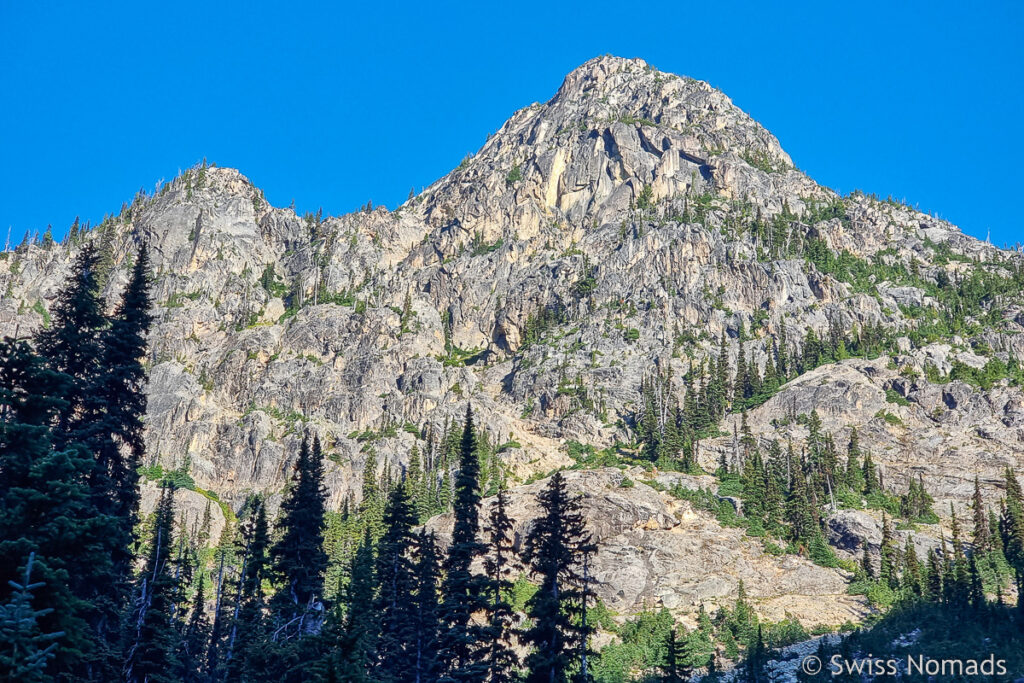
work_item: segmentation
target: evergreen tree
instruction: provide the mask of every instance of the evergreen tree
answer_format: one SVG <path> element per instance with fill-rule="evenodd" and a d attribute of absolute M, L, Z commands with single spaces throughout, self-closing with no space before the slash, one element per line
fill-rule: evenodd
<path fill-rule="evenodd" d="M 97 613 L 87 599 L 95 593 L 76 579 L 80 574 L 111 581 L 109 551 L 103 539 L 110 520 L 95 513 L 87 483 L 93 460 L 90 453 L 78 444 L 58 446 L 50 426 L 67 411 L 71 377 L 48 368 L 27 342 L 5 338 L 0 344 L 0 544 L 0 579 L 7 581 L 22 578 L 26 570 L 25 559 L 33 555 L 33 575 L 42 585 L 33 590 L 37 604 L 53 611 L 38 616 L 40 631 L 65 633 L 46 670 L 56 680 L 90 680 L 98 664 L 107 661 L 105 643 L 97 639 L 92 619 Z"/>
<path fill-rule="evenodd" d="M 21 582 L 10 581 L 9 584 L 14 591 L 9 601 L 0 608 L 0 676 L 5 680 L 35 683 L 47 680 L 45 669 L 49 660 L 53 658 L 63 632 L 43 633 L 39 627 L 39 619 L 52 612 L 54 608 L 34 609 L 33 604 L 33 591 L 43 586 L 43 582 L 32 582 L 32 570 L 35 554 L 30 553 L 25 567 L 24 578 Z"/>
<path fill-rule="evenodd" d="M 983 553 L 989 550 L 990 545 L 989 538 L 989 528 L 988 517 L 982 501 L 979 478 L 976 474 L 974 482 L 974 490 L 972 498 L 972 508 L 974 525 L 973 538 L 974 549 L 976 553 Z"/>
<path fill-rule="evenodd" d="M 115 316 L 116 330 L 110 328 L 100 291 L 100 255 L 90 243 L 78 253 L 68 282 L 51 308 L 52 324 L 37 334 L 38 349 L 51 369 L 71 378 L 61 396 L 67 402 L 55 424 L 54 445 L 59 449 L 76 449 L 83 464 L 91 495 L 84 525 L 95 540 L 75 549 L 89 552 L 89 558 L 64 559 L 77 568 L 69 577 L 69 589 L 84 602 L 83 616 L 90 626 L 92 644 L 78 649 L 84 655 L 73 676 L 82 680 L 106 680 L 116 677 L 122 663 L 120 618 L 130 591 L 129 580 L 135 509 L 138 501 L 136 469 L 141 451 L 141 415 L 145 408 L 141 359 L 145 347 L 144 336 L 149 324 L 145 258 L 132 279 Z"/>
<path fill-rule="evenodd" d="M 327 556 L 324 550 L 323 536 L 326 502 L 326 489 L 323 483 L 323 457 L 319 441 L 316 437 L 311 451 L 307 438 L 303 438 L 295 468 L 292 485 L 281 505 L 278 527 L 279 538 L 271 550 L 274 574 L 282 585 L 272 601 L 272 608 L 278 621 L 279 637 L 284 640 L 294 636 L 318 632 L 320 625 L 320 602 L 323 596 L 323 584 L 327 566 Z"/>
<path fill-rule="evenodd" d="M 416 541 L 412 531 L 416 518 L 410 503 L 407 488 L 404 483 L 394 488 L 390 494 L 384 518 L 385 532 L 379 543 L 376 564 L 376 580 L 379 590 L 375 604 L 381 632 L 377 641 L 377 678 L 385 683 L 411 681 L 414 659 L 416 624 L 415 604 L 411 598 L 415 593 L 417 581 L 416 572 L 410 555 Z"/>
<path fill-rule="evenodd" d="M 264 583 L 272 574 L 269 555 L 270 539 L 265 510 L 263 502 L 256 497 L 242 533 L 242 566 L 238 580 L 231 624 L 227 637 L 225 657 L 225 680 L 230 682 L 251 680 L 254 676 L 267 669 L 271 659 L 265 598 Z"/>
<path fill-rule="evenodd" d="M 140 498 L 138 469 L 142 465 L 145 452 L 143 423 L 147 402 L 145 391 L 146 372 L 142 364 L 146 354 L 146 338 L 152 322 L 148 275 L 150 266 L 145 246 L 140 251 L 127 286 L 109 326 L 100 332 L 100 370 L 92 380 L 82 406 L 84 419 L 79 431 L 97 461 L 90 475 L 90 488 L 96 509 L 113 520 L 107 542 L 111 547 L 113 582 L 95 587 L 99 593 L 92 601 L 109 606 L 104 637 L 109 642 L 119 637 L 118 608 L 128 601 L 134 547 L 138 540 L 135 535 Z"/>
<path fill-rule="evenodd" d="M 138 581 L 138 595 L 132 621 L 133 626 L 132 643 L 127 653 L 124 676 L 129 683 L 171 683 L 177 680 L 175 673 L 181 669 L 177 656 L 179 642 L 178 625 L 173 614 L 174 598 L 177 590 L 170 564 L 174 516 L 174 486 L 164 484 L 155 514 L 156 518 L 148 558 Z"/>
<path fill-rule="evenodd" d="M 205 584 L 204 575 L 199 573 L 196 583 L 196 589 L 187 623 L 184 630 L 179 657 L 182 669 L 182 680 L 188 683 L 203 683 L 207 678 L 207 672 L 205 668 L 207 645 L 211 635 L 210 624 L 205 611 Z"/>
<path fill-rule="evenodd" d="M 921 597 L 923 592 L 921 582 L 921 577 L 922 569 L 920 565 L 912 539 L 909 535 L 907 538 L 903 555 L 904 566 L 901 581 L 902 587 L 912 596 L 917 597 Z"/>
<path fill-rule="evenodd" d="M 471 573 L 470 566 L 474 560 L 484 554 L 486 547 L 478 541 L 480 496 L 479 485 L 479 460 L 477 456 L 477 439 L 471 407 L 467 406 L 459 451 L 459 469 L 456 480 L 452 539 L 444 565 L 445 575 L 442 590 L 442 617 L 445 629 L 441 636 L 439 656 L 443 671 L 441 680 L 469 683 L 480 681 L 484 674 L 482 665 L 475 652 L 481 640 L 481 628 L 471 622 L 472 615 L 486 607 L 484 582 L 480 576 Z"/>
<path fill-rule="evenodd" d="M 416 540 L 417 558 L 415 569 L 415 594 L 413 598 L 413 635 L 410 656 L 412 661 L 410 681 L 414 683 L 434 683 L 438 679 L 437 654 L 440 631 L 440 606 L 438 590 L 440 575 L 440 558 L 434 534 L 422 530 Z"/>
<path fill-rule="evenodd" d="M 512 683 L 516 680 L 519 658 L 512 646 L 515 631 L 514 626 L 516 614 L 506 598 L 512 591 L 513 583 L 509 578 L 514 551 L 511 535 L 512 523 L 507 514 L 508 493 L 502 490 L 491 505 L 486 530 L 489 538 L 490 552 L 485 561 L 485 571 L 488 581 L 487 627 L 483 635 L 484 646 L 482 660 L 486 668 L 486 680 L 492 683 Z"/>
<path fill-rule="evenodd" d="M 680 663 L 680 668 L 685 671 L 691 671 L 697 668 L 708 666 L 712 662 L 715 649 L 713 638 L 714 628 L 710 617 L 701 603 L 698 612 L 697 627 L 687 635 L 683 645 L 684 658 Z"/>
<path fill-rule="evenodd" d="M 855 426 L 850 430 L 850 435 L 847 452 L 846 486 L 852 491 L 859 495 L 864 492 L 865 487 L 864 472 L 861 467 L 860 459 L 861 455 L 859 433 Z"/>
<path fill-rule="evenodd" d="M 339 680 L 359 683 L 371 681 L 370 670 L 373 665 L 379 632 L 379 624 L 375 606 L 374 548 L 370 532 L 368 529 L 352 560 L 349 572 L 349 581 L 345 596 L 346 609 L 344 629 L 338 650 L 336 670 Z"/>
<path fill-rule="evenodd" d="M 51 369 L 67 374 L 72 379 L 64 394 L 67 405 L 62 411 L 58 425 L 58 445 L 63 446 L 86 435 L 80 433 L 86 419 L 84 408 L 91 391 L 98 385 L 98 377 L 102 371 L 101 361 L 103 350 L 100 335 L 107 326 L 98 280 L 98 255 L 92 244 L 87 244 L 78 254 L 67 284 L 60 291 L 51 309 L 51 325 L 38 332 L 36 340 L 38 350 Z"/>
<path fill-rule="evenodd" d="M 526 660 L 528 683 L 564 683 L 578 651 L 577 644 L 585 640 L 591 627 L 586 622 L 576 618 L 588 597 L 588 591 L 579 570 L 580 560 L 595 549 L 586 530 L 578 499 L 569 496 L 562 473 L 556 472 L 538 498 L 543 512 L 526 538 L 524 557 L 534 575 L 540 577 L 540 587 L 527 603 L 528 615 L 533 622 L 523 635 L 524 642 L 533 648 Z"/>
<path fill-rule="evenodd" d="M 690 669 L 686 664 L 685 640 L 679 638 L 677 634 L 677 628 L 671 628 L 665 641 L 665 660 L 661 668 L 661 683 L 684 683 L 689 677 Z"/>

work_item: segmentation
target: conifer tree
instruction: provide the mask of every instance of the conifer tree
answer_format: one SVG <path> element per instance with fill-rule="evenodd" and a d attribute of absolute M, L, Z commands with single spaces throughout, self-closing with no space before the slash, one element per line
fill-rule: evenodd
<path fill-rule="evenodd" d="M 660 679 L 661 683 L 683 683 L 689 678 L 690 670 L 686 665 L 685 640 L 678 637 L 677 629 L 672 627 L 665 640 L 665 663 L 660 667 L 662 674 Z"/>
<path fill-rule="evenodd" d="M 422 529 L 416 540 L 417 556 L 415 568 L 415 594 L 413 598 L 413 633 L 410 656 L 411 662 L 410 680 L 414 683 L 433 683 L 438 680 L 437 661 L 438 641 L 440 633 L 440 606 L 438 590 L 440 575 L 440 557 L 434 534 Z"/>
<path fill-rule="evenodd" d="M 360 683 L 370 681 L 370 670 L 374 660 L 379 630 L 379 624 L 375 608 L 374 547 L 368 528 L 361 543 L 353 556 L 349 572 L 349 581 L 345 596 L 345 621 L 342 637 L 338 647 L 336 671 L 339 680 Z"/>
<path fill-rule="evenodd" d="M 132 422 L 132 415 L 141 415 L 145 408 L 140 356 L 144 354 L 144 341 L 135 332 L 144 335 L 148 324 L 148 288 L 143 271 L 141 281 L 133 280 L 115 317 L 122 338 L 113 339 L 100 291 L 100 256 L 92 244 L 85 245 L 76 258 L 68 281 L 51 308 L 51 325 L 37 333 L 37 348 L 51 370 L 63 373 L 70 379 L 61 396 L 66 402 L 54 429 L 55 448 L 77 450 L 90 490 L 89 510 L 83 523 L 95 541 L 78 546 L 78 551 L 89 550 L 90 558 L 65 559 L 77 569 L 69 577 L 69 589 L 84 602 L 83 616 L 91 629 L 91 645 L 76 648 L 83 656 L 75 675 L 82 680 L 105 680 L 115 677 L 121 666 L 120 618 L 130 591 L 128 581 L 133 541 L 134 509 L 138 502 L 137 477 L 132 457 L 125 463 L 124 453 L 134 453 L 132 439 L 141 444 L 141 423 Z M 128 359 L 127 350 L 136 349 L 140 355 Z M 125 394 L 116 395 L 119 383 Z M 141 411 L 134 408 L 142 400 Z"/>
<path fill-rule="evenodd" d="M 176 672 L 181 668 L 178 660 L 179 630 L 173 614 L 175 596 L 177 589 L 171 569 L 171 555 L 174 514 L 174 486 L 164 484 L 155 514 L 156 518 L 149 554 L 142 572 L 138 579 L 138 595 L 132 618 L 132 643 L 127 652 L 125 667 L 125 677 L 128 683 L 172 683 L 177 680 Z"/>
<path fill-rule="evenodd" d="M 847 448 L 846 486 L 852 491 L 859 495 L 864 492 L 865 487 L 864 472 L 861 467 L 860 459 L 861 455 L 859 433 L 855 426 L 850 429 L 850 436 Z"/>
<path fill-rule="evenodd" d="M 483 675 L 483 667 L 475 652 L 480 641 L 481 628 L 471 622 L 472 615 L 486 607 L 484 580 L 470 571 L 472 562 L 483 554 L 487 548 L 478 540 L 480 495 L 479 484 L 479 460 L 477 456 L 477 439 L 471 407 L 467 406 L 459 453 L 459 469 L 456 480 L 452 539 L 444 565 L 445 575 L 442 590 L 442 618 L 444 626 L 440 642 L 440 658 L 443 671 L 441 680 L 468 683 L 480 681 Z"/>
<path fill-rule="evenodd" d="M 928 553 L 927 574 L 925 585 L 926 589 L 925 594 L 928 601 L 936 603 L 941 602 L 944 596 L 943 573 L 939 557 L 939 551 L 936 549 Z"/>
<path fill-rule="evenodd" d="M 901 581 L 902 587 L 911 595 L 917 597 L 922 597 L 921 575 L 922 571 L 911 536 L 907 536 L 903 557 L 904 566 Z"/>
<path fill-rule="evenodd" d="M 38 627 L 44 632 L 64 632 L 46 672 L 58 680 L 90 680 L 99 663 L 109 663 L 104 643 L 97 639 L 93 618 L 97 613 L 88 600 L 95 591 L 77 580 L 80 575 L 111 581 L 109 555 L 103 536 L 111 520 L 96 513 L 87 483 L 93 463 L 91 454 L 79 445 L 56 445 L 67 440 L 55 436 L 50 428 L 67 409 L 72 378 L 47 367 L 48 363 L 34 352 L 28 343 L 7 338 L 0 342 L 0 425 L 4 437 L 0 441 L 0 581 L 16 580 L 24 576 L 26 558 L 33 556 L 33 576 L 41 585 L 35 591 L 36 604 L 54 610 L 38 616 Z"/>
<path fill-rule="evenodd" d="M 255 497 L 250 515 L 242 532 L 242 566 L 238 580 L 231 624 L 226 640 L 225 661 L 225 680 L 229 682 L 250 680 L 252 676 L 268 668 L 270 658 L 268 632 L 270 626 L 267 622 L 264 582 L 272 575 L 269 556 L 270 540 L 267 520 L 263 502 Z"/>
<path fill-rule="evenodd" d="M 100 295 L 97 268 L 98 256 L 92 244 L 88 244 L 79 252 L 67 283 L 59 292 L 56 301 L 51 307 L 51 324 L 37 334 L 36 342 L 39 353 L 53 370 L 67 374 L 73 380 L 63 396 L 68 405 L 62 413 L 59 425 L 63 444 L 82 435 L 70 433 L 82 427 L 82 411 L 89 391 L 94 385 L 99 372 L 102 350 L 100 336 L 108 324 L 103 312 L 103 302 Z"/>
<path fill-rule="evenodd" d="M 488 581 L 487 627 L 483 637 L 484 646 L 482 660 L 486 668 L 486 680 L 492 683 L 514 683 L 520 659 L 513 648 L 515 614 L 506 597 L 511 593 L 513 584 L 509 578 L 514 550 L 511 535 L 512 523 L 507 514 L 508 491 L 501 491 L 490 507 L 486 529 L 489 539 L 490 552 L 485 561 L 485 571 Z"/>
<path fill-rule="evenodd" d="M 982 501 L 979 478 L 976 474 L 974 482 L 974 490 L 972 498 L 972 509 L 974 525 L 973 538 L 974 551 L 977 553 L 983 553 L 990 549 L 988 517 Z"/>
<path fill-rule="evenodd" d="M 298 635 L 318 632 L 320 625 L 318 620 L 323 611 L 317 608 L 322 598 L 327 559 L 323 546 L 323 537 L 326 503 L 326 489 L 323 483 L 323 457 L 318 436 L 310 449 L 307 437 L 303 438 L 295 468 L 292 485 L 281 505 L 278 527 L 279 538 L 271 550 L 274 573 L 282 585 L 272 601 L 272 608 L 279 622 L 278 627 L 285 626 L 278 636 L 283 640 Z"/>
<path fill-rule="evenodd" d="M 89 388 L 83 402 L 83 423 L 78 430 L 97 460 L 90 476 L 90 487 L 95 506 L 99 512 L 112 518 L 111 533 L 107 540 L 111 547 L 113 582 L 96 587 L 100 594 L 92 600 L 110 605 L 103 638 L 110 641 L 120 637 L 116 616 L 119 607 L 127 602 L 130 591 L 130 579 L 140 498 L 138 469 L 142 465 L 145 452 L 143 423 L 147 402 L 145 390 L 146 372 L 142 364 L 146 354 L 146 338 L 152 322 L 150 308 L 149 259 L 144 245 L 140 250 L 126 288 L 109 326 L 100 331 L 100 370 L 89 382 Z"/>
<path fill-rule="evenodd" d="M 199 573 L 196 582 L 196 589 L 188 619 L 184 629 L 179 656 L 183 674 L 181 679 L 187 683 L 203 683 L 207 678 L 207 672 L 205 668 L 207 645 L 211 636 L 210 624 L 205 609 L 205 581 L 203 573 Z"/>
<path fill-rule="evenodd" d="M 35 554 L 31 552 L 26 563 L 23 581 L 9 581 L 13 592 L 8 602 L 0 607 L 0 676 L 5 680 L 33 683 L 41 683 L 47 679 L 45 671 L 48 661 L 54 657 L 59 640 L 65 633 L 58 631 L 44 634 L 39 627 L 39 619 L 52 612 L 53 608 L 34 609 L 33 604 L 33 592 L 43 586 L 43 582 L 32 582 L 32 571 Z"/>
<path fill-rule="evenodd" d="M 577 643 L 585 640 L 590 628 L 586 622 L 576 618 L 587 599 L 587 589 L 578 565 L 586 554 L 593 552 L 595 548 L 587 531 L 578 500 L 569 495 L 562 473 L 556 472 L 538 498 L 543 512 L 526 538 L 524 560 L 531 566 L 531 572 L 540 579 L 540 587 L 527 603 L 527 611 L 534 624 L 523 633 L 523 641 L 533 648 L 525 661 L 528 671 L 526 683 L 563 683 L 578 652 Z"/>
<path fill-rule="evenodd" d="M 410 503 L 407 489 L 404 483 L 395 487 L 390 494 L 384 518 L 385 531 L 378 545 L 375 578 L 379 590 L 375 604 L 381 632 L 377 641 L 377 678 L 385 683 L 409 681 L 412 673 L 416 615 L 412 599 L 416 586 L 416 574 L 410 554 L 415 544 L 412 528 L 417 522 Z"/>

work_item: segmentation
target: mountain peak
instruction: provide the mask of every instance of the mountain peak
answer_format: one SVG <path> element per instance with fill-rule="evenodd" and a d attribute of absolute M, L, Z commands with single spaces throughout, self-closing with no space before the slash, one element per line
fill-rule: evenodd
<path fill-rule="evenodd" d="M 570 72 L 565 78 L 558 92 L 560 96 L 572 92 L 583 92 L 595 88 L 599 89 L 612 77 L 619 74 L 628 74 L 648 72 L 652 71 L 652 67 L 644 60 L 637 58 L 626 58 L 610 55 L 604 55 L 588 60 Z"/>

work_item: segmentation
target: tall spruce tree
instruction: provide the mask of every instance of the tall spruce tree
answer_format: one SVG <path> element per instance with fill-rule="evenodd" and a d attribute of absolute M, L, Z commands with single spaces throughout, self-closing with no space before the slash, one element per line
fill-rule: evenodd
<path fill-rule="evenodd" d="M 586 554 L 594 552 L 595 548 L 588 533 L 578 500 L 569 494 L 562 473 L 556 472 L 538 498 L 543 512 L 526 538 L 523 559 L 529 564 L 532 574 L 540 579 L 540 587 L 527 603 L 527 612 L 533 623 L 523 634 L 523 641 L 532 648 L 526 659 L 528 683 L 563 683 L 574 664 L 578 664 L 579 644 L 585 641 L 591 626 L 579 617 L 588 597 L 588 588 L 580 571 L 580 564 Z"/>
<path fill-rule="evenodd" d="M 51 308 L 51 324 L 38 332 L 36 339 L 38 351 L 46 360 L 50 368 L 70 376 L 71 382 L 64 395 L 67 405 L 61 414 L 56 435 L 59 446 L 87 437 L 80 431 L 88 423 L 85 408 L 91 392 L 97 387 L 102 370 L 101 361 L 103 352 L 101 336 L 108 324 L 100 291 L 98 269 L 99 256 L 91 243 L 83 247 L 77 256 L 67 283 L 58 293 L 56 301 Z"/>
<path fill-rule="evenodd" d="M 305 436 L 301 443 L 291 486 L 281 505 L 278 527 L 279 538 L 271 550 L 274 574 L 281 586 L 273 598 L 271 606 L 277 620 L 277 632 L 280 640 L 317 632 L 324 611 L 318 608 L 323 598 L 323 590 L 328 558 L 324 549 L 324 535 L 326 503 L 326 489 L 323 483 L 323 457 L 319 440 L 315 437 L 312 450 Z"/>
<path fill-rule="evenodd" d="M 70 670 L 84 654 L 82 650 L 91 646 L 87 626 L 81 617 L 86 604 L 69 589 L 69 573 L 73 568 L 65 559 L 68 541 L 74 544 L 91 539 L 86 516 L 91 512 L 84 480 L 92 461 L 79 449 L 55 450 L 50 425 L 67 404 L 62 398 L 70 380 L 66 375 L 49 370 L 27 342 L 7 338 L 0 342 L 0 596 L 13 598 L 8 582 L 24 578 L 31 558 L 33 580 L 41 585 L 34 588 L 33 603 L 47 612 L 35 615 L 36 626 L 43 632 L 64 632 L 52 663 L 42 662 L 50 674 Z"/>
<path fill-rule="evenodd" d="M 441 627 L 440 616 L 440 597 L 438 592 L 440 577 L 441 559 L 434 534 L 423 529 L 416 539 L 417 558 L 415 566 L 415 593 L 413 597 L 413 635 L 410 655 L 412 667 L 410 679 L 411 683 L 435 683 L 438 678 L 437 664 L 438 642 Z"/>
<path fill-rule="evenodd" d="M 205 609 L 206 587 L 204 575 L 199 573 L 196 580 L 195 591 L 187 621 L 184 628 L 178 657 L 182 672 L 182 680 L 186 683 L 204 683 L 209 676 L 205 666 L 207 647 L 211 634 L 210 623 Z"/>
<path fill-rule="evenodd" d="M 484 668 L 477 654 L 481 636 L 481 627 L 472 622 L 472 615 L 486 607 L 484 578 L 469 571 L 473 561 L 484 554 L 487 547 L 478 540 L 480 495 L 479 482 L 479 461 L 477 451 L 477 438 L 471 407 L 467 406 L 459 448 L 459 468 L 456 478 L 452 540 L 444 563 L 445 575 L 442 587 L 442 616 L 444 630 L 441 636 L 439 654 L 442 670 L 441 680 L 459 683 L 470 683 L 482 680 Z"/>
<path fill-rule="evenodd" d="M 0 676 L 6 680 L 28 683 L 41 683 L 49 678 L 45 672 L 49 660 L 53 658 L 59 641 L 65 634 L 60 631 L 45 633 L 39 627 L 39 619 L 51 613 L 55 608 L 36 609 L 33 604 L 33 591 L 45 586 L 44 582 L 33 582 L 32 575 L 34 553 L 29 554 L 22 581 L 9 581 L 9 586 L 14 589 L 9 601 L 0 605 Z"/>
<path fill-rule="evenodd" d="M 266 601 L 264 583 L 272 574 L 269 555 L 270 538 L 264 503 L 254 496 L 249 517 L 242 531 L 242 564 L 236 588 L 230 626 L 227 633 L 225 647 L 224 680 L 230 682 L 252 680 L 254 676 L 270 668 L 272 654 L 269 639 L 270 626 L 266 612 Z"/>
<path fill-rule="evenodd" d="M 484 635 L 484 645 L 481 658 L 486 668 L 486 680 L 492 683 L 512 683 L 518 679 L 519 658 L 514 648 L 516 614 L 507 598 L 511 593 L 513 586 L 510 576 L 514 551 L 511 534 L 512 522 L 507 513 L 508 493 L 502 490 L 491 505 L 485 530 L 488 535 L 490 551 L 484 562 L 485 571 L 488 581 L 487 625 Z"/>
<path fill-rule="evenodd" d="M 91 643 L 78 649 L 82 656 L 72 677 L 84 681 L 107 680 L 117 676 L 122 663 L 120 618 L 129 592 L 127 585 L 128 555 L 133 520 L 120 518 L 121 506 L 110 501 L 116 500 L 117 490 L 112 480 L 105 475 L 97 462 L 96 436 L 106 414 L 106 407 L 96 403 L 96 396 L 105 379 L 103 338 L 110 321 L 105 317 L 98 270 L 99 255 L 91 243 L 78 253 L 67 283 L 59 292 L 51 311 L 51 324 L 36 335 L 37 349 L 51 370 L 66 374 L 69 380 L 62 393 L 65 405 L 54 425 L 53 442 L 56 449 L 74 451 L 90 487 L 89 504 L 81 525 L 93 539 L 72 550 L 68 545 L 63 559 L 76 570 L 69 575 L 69 589 L 85 603 L 82 615 L 89 624 Z M 71 558 L 68 553 L 87 552 L 89 557 Z"/>
<path fill-rule="evenodd" d="M 417 523 L 406 486 L 403 482 L 390 492 L 384 518 L 385 531 L 379 543 L 376 564 L 376 581 L 378 588 L 376 610 L 380 625 L 380 633 L 377 642 L 377 660 L 376 679 L 385 683 L 403 683 L 411 679 L 414 662 L 411 655 L 415 648 L 416 614 L 413 598 L 416 588 L 416 575 L 411 553 L 416 541 L 411 528 Z"/>
<path fill-rule="evenodd" d="M 138 522 L 139 490 L 139 468 L 142 464 L 145 451 L 143 423 L 147 403 L 145 391 L 146 373 L 142 363 L 146 354 L 146 337 L 152 324 L 148 252 L 144 245 L 140 250 L 127 286 L 110 323 L 100 334 L 101 353 L 100 364 L 101 370 L 85 400 L 85 412 L 90 415 L 91 422 L 86 428 L 89 434 L 88 440 L 98 462 L 91 475 L 91 487 L 99 511 L 117 518 L 117 536 L 114 547 L 114 571 L 121 582 L 127 581 L 131 568 L 134 528 Z"/>
<path fill-rule="evenodd" d="M 137 598 L 131 624 L 131 643 L 126 654 L 125 679 L 129 683 L 170 683 L 180 680 L 177 675 L 181 668 L 177 655 L 179 647 L 179 628 L 173 612 L 177 587 L 171 568 L 171 558 L 174 517 L 174 487 L 164 483 L 156 510 L 154 527 L 148 556 L 142 572 L 138 578 Z"/>
<path fill-rule="evenodd" d="M 379 628 L 375 598 L 374 545 L 368 528 L 352 559 L 349 570 L 349 580 L 344 594 L 345 618 L 342 636 L 335 657 L 336 662 L 333 668 L 337 673 L 339 680 L 355 683 L 364 683 L 371 680 L 371 668 L 374 664 Z"/>

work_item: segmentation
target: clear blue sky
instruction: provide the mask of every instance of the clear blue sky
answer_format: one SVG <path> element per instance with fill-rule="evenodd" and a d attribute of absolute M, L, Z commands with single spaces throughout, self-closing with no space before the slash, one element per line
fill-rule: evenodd
<path fill-rule="evenodd" d="M 76 215 L 95 222 L 135 194 L 205 157 L 219 165 L 237 167 L 265 191 L 271 203 L 338 214 L 354 210 L 367 201 L 392 206 L 453 168 L 519 107 L 551 97 L 568 71 L 599 53 L 643 58 L 660 69 L 709 81 L 776 134 L 797 165 L 818 181 L 844 192 L 858 189 L 908 200 L 996 243 L 1024 241 L 1021 219 L 1024 89 L 1024 4 L 1017 2 L 788 3 L 670 2 L 472 3 L 308 2 L 297 8 L 269 2 L 18 2 L 0 1 L 0 231 L 64 230 Z"/>

